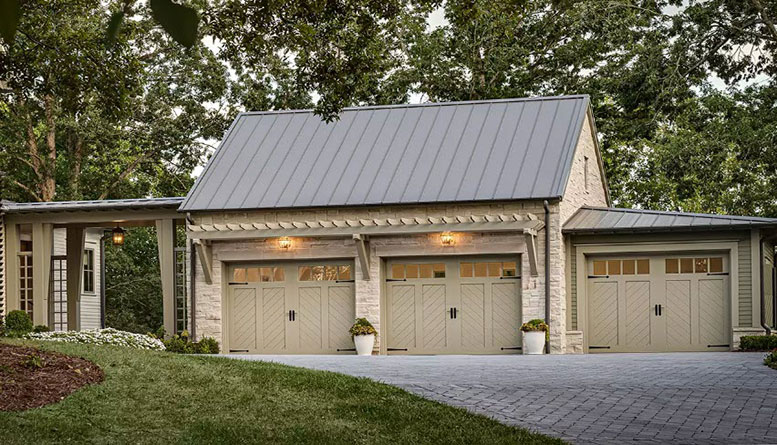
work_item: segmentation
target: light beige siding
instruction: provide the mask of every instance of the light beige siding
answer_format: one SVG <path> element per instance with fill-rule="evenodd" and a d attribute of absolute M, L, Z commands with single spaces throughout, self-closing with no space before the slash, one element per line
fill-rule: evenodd
<path fill-rule="evenodd" d="M 774 244 L 769 243 L 765 243 L 764 248 L 764 277 L 765 317 L 767 324 L 772 327 L 775 327 L 773 291 L 774 262 L 775 258 L 774 251 Z"/>
<path fill-rule="evenodd" d="M 5 277 L 4 268 L 6 263 L 4 254 L 5 250 L 5 229 L 4 220 L 2 215 L 0 215 L 0 317 L 4 317 L 5 313 Z"/>

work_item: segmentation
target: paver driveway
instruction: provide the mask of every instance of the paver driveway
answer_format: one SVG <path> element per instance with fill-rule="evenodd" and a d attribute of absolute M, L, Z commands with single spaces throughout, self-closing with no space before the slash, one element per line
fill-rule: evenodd
<path fill-rule="evenodd" d="M 670 442 L 689 443 L 777 443 L 777 371 L 762 365 L 762 353 L 672 353 L 668 354 L 634 354 L 539 356 L 255 356 L 232 355 L 231 357 L 281 362 L 286 364 L 367 377 L 404 388 L 425 397 L 487 415 L 506 423 L 521 426 L 578 443 Z"/>

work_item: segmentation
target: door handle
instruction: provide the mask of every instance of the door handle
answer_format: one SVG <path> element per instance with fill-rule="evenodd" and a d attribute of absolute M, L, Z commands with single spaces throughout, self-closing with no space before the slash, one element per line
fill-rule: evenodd
<path fill-rule="evenodd" d="M 454 317 L 454 309 L 452 308 L 450 308 L 449 313 L 450 319 L 453 319 Z"/>
<path fill-rule="evenodd" d="M 290 311 L 292 312 L 292 321 L 296 321 L 296 311 L 294 310 Z"/>
<path fill-rule="evenodd" d="M 293 321 L 292 314 L 292 310 L 289 310 L 288 315 L 289 321 Z"/>
<path fill-rule="evenodd" d="M 659 305 L 655 304 L 657 305 L 654 305 L 654 310 L 655 316 L 659 316 L 659 308 L 658 310 Z"/>
<path fill-rule="evenodd" d="M 457 318 L 457 307 L 456 309 L 454 306 L 453 311 L 454 318 Z"/>
<path fill-rule="evenodd" d="M 662 316 L 662 306 L 660 303 L 658 306 L 658 315 L 661 316 Z"/>

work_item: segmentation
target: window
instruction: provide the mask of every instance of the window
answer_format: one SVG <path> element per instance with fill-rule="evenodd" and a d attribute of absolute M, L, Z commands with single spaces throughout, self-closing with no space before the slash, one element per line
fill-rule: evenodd
<path fill-rule="evenodd" d="M 232 282 L 241 283 L 270 282 L 283 282 L 285 279 L 283 267 L 237 267 L 233 269 Z"/>
<path fill-rule="evenodd" d="M 445 278 L 445 264 L 441 263 L 404 264 L 403 262 L 398 264 L 393 264 L 391 268 L 391 279 L 418 279 Z"/>
<path fill-rule="evenodd" d="M 514 260 L 510 262 L 464 262 L 460 263 L 460 277 L 464 278 L 479 277 L 517 277 L 517 264 Z"/>
<path fill-rule="evenodd" d="M 586 192 L 590 191 L 589 190 L 589 160 L 588 156 L 584 156 L 584 187 Z"/>
<path fill-rule="evenodd" d="M 20 309 L 28 313 L 32 318 L 33 314 L 33 289 L 32 266 L 32 256 L 30 252 L 19 255 L 20 285 L 19 289 L 20 291 Z"/>
<path fill-rule="evenodd" d="M 350 265 L 343 265 L 333 264 L 331 265 L 316 265 L 298 266 L 298 281 L 352 281 L 352 273 Z"/>
<path fill-rule="evenodd" d="M 597 260 L 593 261 L 593 275 L 596 276 L 619 275 L 646 275 L 650 273 L 650 263 L 649 259 L 626 259 L 622 260 Z"/>
<path fill-rule="evenodd" d="M 723 261 L 723 257 L 697 257 L 695 258 L 669 258 L 665 259 L 666 271 L 667 274 L 684 274 L 695 273 L 699 274 L 716 273 L 724 273 Z"/>
<path fill-rule="evenodd" d="M 95 293 L 95 273 L 94 254 L 94 250 L 90 249 L 84 250 L 83 267 L 83 284 L 82 288 L 84 293 Z"/>

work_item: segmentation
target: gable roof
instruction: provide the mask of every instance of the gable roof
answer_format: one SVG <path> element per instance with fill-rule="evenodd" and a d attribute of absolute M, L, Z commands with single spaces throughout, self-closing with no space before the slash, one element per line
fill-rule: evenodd
<path fill-rule="evenodd" d="M 335 122 L 325 123 L 310 110 L 242 113 L 236 119 L 181 207 L 181 211 L 401 204 L 561 198 L 567 181 L 575 149 L 589 105 L 588 95 L 575 96 L 346 108 Z"/>
<path fill-rule="evenodd" d="M 685 231 L 740 229 L 747 229 L 757 227 L 777 227 L 777 219 L 756 217 L 674 212 L 633 209 L 589 207 L 581 208 L 564 223 L 562 232 L 568 234 L 590 234 L 613 233 Z"/>

